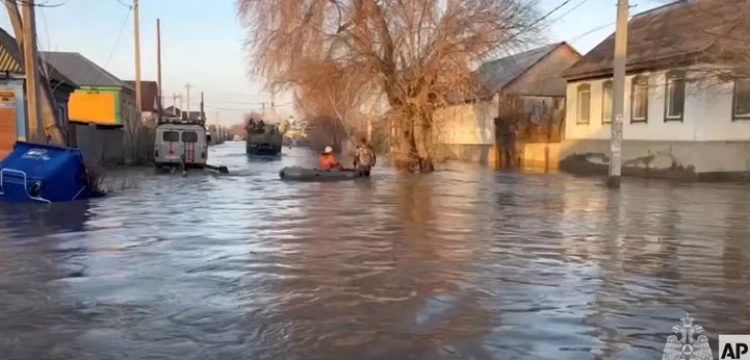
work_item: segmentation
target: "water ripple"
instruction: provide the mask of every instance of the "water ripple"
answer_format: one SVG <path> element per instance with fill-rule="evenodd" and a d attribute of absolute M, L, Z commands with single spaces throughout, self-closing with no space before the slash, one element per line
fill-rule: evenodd
<path fill-rule="evenodd" d="M 738 185 L 672 184 L 627 179 L 619 193 L 606 190 L 599 180 L 558 175 L 497 173 L 467 165 L 456 165 L 429 176 L 402 175 L 381 167 L 366 181 L 335 183 L 290 183 L 278 181 L 278 169 L 285 165 L 313 165 L 313 156 L 295 148 L 277 161 L 246 159 L 241 144 L 229 143 L 211 150 L 212 161 L 229 166 L 232 176 L 157 176 L 146 170 L 132 173 L 140 186 L 92 203 L 46 207 L 0 207 L 0 315 L 0 351 L 7 359 L 345 359 L 658 359 L 671 326 L 688 310 L 707 331 L 713 342 L 719 333 L 750 333 L 750 314 L 747 303 L 750 192 Z"/>

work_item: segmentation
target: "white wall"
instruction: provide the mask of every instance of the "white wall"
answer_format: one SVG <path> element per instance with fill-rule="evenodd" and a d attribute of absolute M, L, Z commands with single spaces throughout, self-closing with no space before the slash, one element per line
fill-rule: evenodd
<path fill-rule="evenodd" d="M 676 121 L 664 122 L 665 96 L 665 71 L 640 74 L 649 76 L 648 123 L 630 123 L 631 91 L 632 74 L 626 78 L 626 91 L 623 134 L 624 140 L 681 141 L 717 141 L 750 140 L 750 121 L 732 121 L 732 105 L 733 83 L 718 84 L 709 84 L 697 82 L 686 83 L 685 105 L 682 122 Z M 567 106 L 565 136 L 567 140 L 584 139 L 609 139 L 611 129 L 609 124 L 602 124 L 602 85 L 607 79 L 569 82 L 567 86 Z M 577 124 L 577 87 L 582 84 L 591 84 L 591 112 L 589 124 Z"/>
<path fill-rule="evenodd" d="M 445 144 L 476 145 L 495 145 L 495 131 L 494 120 L 497 116 L 497 100 L 496 98 L 491 101 L 485 101 L 473 103 L 450 106 L 440 109 L 434 114 L 434 120 L 437 130 L 440 143 Z"/>

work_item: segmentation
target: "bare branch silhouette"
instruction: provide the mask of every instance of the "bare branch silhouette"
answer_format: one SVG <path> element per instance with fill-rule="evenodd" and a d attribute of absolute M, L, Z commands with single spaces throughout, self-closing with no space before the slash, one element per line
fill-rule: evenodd
<path fill-rule="evenodd" d="M 391 108 L 387 116 L 393 134 L 391 160 L 399 168 L 424 172 L 432 170 L 431 143 L 433 137 L 432 115 L 435 109 L 443 105 L 448 97 L 470 98 L 475 95 L 479 87 L 472 70 L 481 62 L 498 53 L 506 54 L 536 43 L 546 20 L 537 12 L 537 0 L 238 0 L 238 15 L 247 31 L 246 47 L 254 61 L 252 72 L 269 79 L 269 86 L 276 91 L 294 89 L 306 110 L 331 117 L 343 123 L 356 114 L 365 100 L 382 92 Z"/>

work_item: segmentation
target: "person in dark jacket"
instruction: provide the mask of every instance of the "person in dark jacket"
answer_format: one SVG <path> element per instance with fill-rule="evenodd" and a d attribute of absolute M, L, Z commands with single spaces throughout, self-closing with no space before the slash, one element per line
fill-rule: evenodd
<path fill-rule="evenodd" d="M 376 163 L 376 157 L 375 153 L 373 149 L 368 143 L 366 138 L 362 137 L 358 146 L 357 146 L 354 158 L 354 165 L 364 176 L 369 177 L 371 169 Z"/>

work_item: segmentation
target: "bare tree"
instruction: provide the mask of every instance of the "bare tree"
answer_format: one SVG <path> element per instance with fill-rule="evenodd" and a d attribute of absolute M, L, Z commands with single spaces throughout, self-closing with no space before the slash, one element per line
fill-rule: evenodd
<path fill-rule="evenodd" d="M 646 32 L 649 37 L 648 41 L 640 41 L 635 46 L 648 46 L 661 48 L 658 54 L 642 52 L 641 56 L 654 58 L 653 62 L 658 62 L 670 65 L 684 65 L 695 71 L 690 80 L 709 85 L 739 78 L 750 78 L 750 0 L 698 0 L 686 1 L 664 0 L 666 7 L 655 11 L 663 11 L 663 15 L 656 13 L 649 20 L 658 17 L 658 21 L 642 20 L 644 27 L 637 26 L 636 32 L 641 31 Z M 659 34 L 652 38 L 651 34 Z"/>
<path fill-rule="evenodd" d="M 395 150 L 390 157 L 399 168 L 424 172 L 434 170 L 430 151 L 433 127 L 432 114 L 450 95 L 464 98 L 474 93 L 478 86 L 471 72 L 478 63 L 497 52 L 521 47 L 536 39 L 539 20 L 536 0 L 238 0 L 238 14 L 249 34 L 246 45 L 255 61 L 255 72 L 269 79 L 274 88 L 303 88 L 307 97 L 326 87 L 341 89 L 342 78 L 348 93 L 360 98 L 367 93 L 382 91 L 390 104 L 389 121 L 393 129 Z M 325 86 L 338 81 L 336 86 Z"/>

